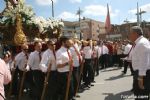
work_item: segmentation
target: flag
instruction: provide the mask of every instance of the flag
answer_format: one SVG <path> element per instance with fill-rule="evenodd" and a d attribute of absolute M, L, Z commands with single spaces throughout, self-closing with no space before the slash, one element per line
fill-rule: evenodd
<path fill-rule="evenodd" d="M 105 28 L 107 33 L 109 33 L 111 30 L 111 22 L 110 18 L 109 7 L 107 3 L 107 14 L 105 24 Z"/>

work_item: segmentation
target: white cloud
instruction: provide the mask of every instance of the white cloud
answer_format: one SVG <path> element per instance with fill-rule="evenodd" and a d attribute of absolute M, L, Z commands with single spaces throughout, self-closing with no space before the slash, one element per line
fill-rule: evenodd
<path fill-rule="evenodd" d="M 64 20 L 73 19 L 77 19 L 78 18 L 76 14 L 75 16 L 75 14 L 70 12 L 65 11 L 63 12 L 57 17 Z"/>
<path fill-rule="evenodd" d="M 48 5 L 46 6 L 51 5 L 52 1 L 50 0 L 36 0 L 36 3 L 39 5 L 44 6 Z M 58 2 L 56 1 L 58 0 L 53 0 L 54 3 Z"/>
<path fill-rule="evenodd" d="M 68 0 L 72 3 L 81 3 L 83 1 L 81 0 Z"/>
<path fill-rule="evenodd" d="M 90 6 L 86 6 L 84 9 L 84 10 L 83 14 L 87 15 L 96 16 L 106 16 L 107 14 L 107 7 L 102 5 L 88 5 Z M 112 11 L 111 5 L 109 8 L 110 12 L 110 16 L 113 17 L 117 16 L 120 11 L 116 9 L 115 11 Z"/>
<path fill-rule="evenodd" d="M 145 5 L 138 7 L 141 8 L 142 11 L 150 12 L 150 3 Z M 137 13 L 137 8 L 131 10 L 129 10 L 128 13 L 135 14 Z"/>

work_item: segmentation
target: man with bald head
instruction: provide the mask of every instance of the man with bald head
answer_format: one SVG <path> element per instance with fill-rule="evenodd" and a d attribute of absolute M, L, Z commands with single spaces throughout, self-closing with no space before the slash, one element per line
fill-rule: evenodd
<path fill-rule="evenodd" d="M 133 42 L 134 46 L 132 53 L 132 57 L 131 59 L 134 72 L 133 79 L 133 91 L 135 95 L 135 100 L 149 100 L 150 86 L 150 42 L 144 37 L 143 36 L 143 31 L 141 27 L 137 26 L 133 26 L 131 29 L 131 33 L 129 35 L 130 40 Z"/>

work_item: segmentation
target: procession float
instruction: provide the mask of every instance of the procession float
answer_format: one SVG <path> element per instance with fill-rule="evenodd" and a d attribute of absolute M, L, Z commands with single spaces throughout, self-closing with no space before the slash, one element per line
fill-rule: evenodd
<path fill-rule="evenodd" d="M 61 37 L 61 29 L 64 25 L 64 23 L 60 20 L 52 18 L 44 19 L 46 18 L 37 16 L 34 12 L 32 6 L 26 4 L 25 1 L 26 0 L 4 0 L 6 3 L 6 7 L 0 14 L 0 33 L 1 43 L 5 45 L 5 44 L 17 47 L 18 45 L 19 47 L 22 43 L 26 42 L 30 45 L 35 40 L 40 40 L 45 41 L 51 38 L 59 38 L 60 35 Z"/>

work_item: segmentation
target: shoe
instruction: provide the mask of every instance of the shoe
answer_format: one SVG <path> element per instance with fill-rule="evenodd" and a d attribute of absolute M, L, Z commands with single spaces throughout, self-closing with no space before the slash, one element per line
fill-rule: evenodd
<path fill-rule="evenodd" d="M 92 81 L 91 83 L 96 83 L 96 81 Z"/>
<path fill-rule="evenodd" d="M 75 96 L 74 98 L 73 96 L 71 100 L 76 100 Z"/>
<path fill-rule="evenodd" d="M 134 91 L 133 87 L 130 91 L 130 92 L 134 92 Z"/>
<path fill-rule="evenodd" d="M 90 84 L 90 86 L 94 86 L 94 84 Z"/>
<path fill-rule="evenodd" d="M 98 73 L 95 75 L 98 76 L 100 74 Z"/>
<path fill-rule="evenodd" d="M 80 98 L 80 94 L 79 96 L 77 93 L 76 98 Z"/>

